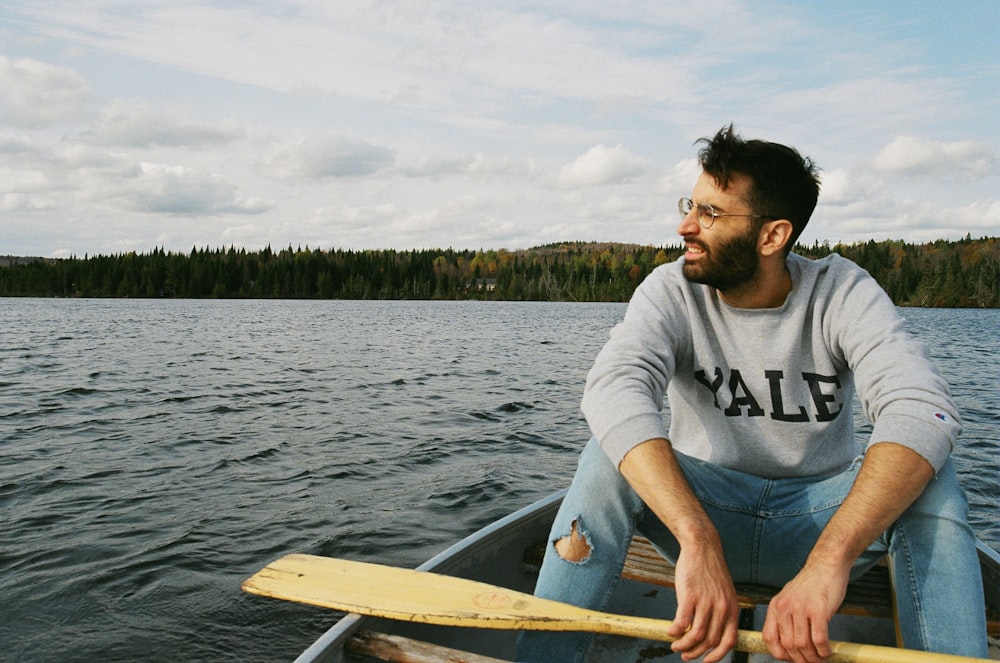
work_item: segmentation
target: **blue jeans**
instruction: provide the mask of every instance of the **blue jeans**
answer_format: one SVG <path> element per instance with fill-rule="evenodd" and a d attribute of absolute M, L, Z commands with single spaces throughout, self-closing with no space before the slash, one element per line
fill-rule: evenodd
<path fill-rule="evenodd" d="M 967 504 L 950 459 L 911 507 L 855 562 L 851 579 L 859 577 L 887 553 L 893 570 L 899 620 L 905 648 L 982 657 L 988 656 L 982 584 L 974 534 L 967 523 Z M 861 464 L 861 458 L 843 473 L 824 479 L 806 478 L 766 480 L 678 454 L 677 458 L 691 487 L 719 531 L 733 580 L 782 587 L 801 569 L 818 536 L 850 490 Z M 669 559 L 675 560 L 680 548 L 675 538 L 633 491 L 593 438 L 582 454 L 574 480 L 554 522 L 534 595 L 602 611 L 618 582 L 633 532 L 640 531 Z M 586 634 L 527 632 L 519 640 L 518 661 L 553 662 L 583 661 L 592 637 Z M 555 551 L 554 542 L 570 534 L 574 526 L 588 541 L 591 555 L 580 563 L 563 560 Z"/>

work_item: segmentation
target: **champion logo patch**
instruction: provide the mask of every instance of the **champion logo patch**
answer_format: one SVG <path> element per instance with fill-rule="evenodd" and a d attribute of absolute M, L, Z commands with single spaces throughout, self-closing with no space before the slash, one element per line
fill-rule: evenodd
<path fill-rule="evenodd" d="M 948 416 L 943 413 L 939 412 L 935 412 L 934 417 L 943 422 L 945 422 L 949 421 L 949 420 Z"/>

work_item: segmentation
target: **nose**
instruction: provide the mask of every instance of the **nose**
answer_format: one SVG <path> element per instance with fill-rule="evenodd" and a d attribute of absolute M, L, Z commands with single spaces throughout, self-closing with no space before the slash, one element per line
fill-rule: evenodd
<path fill-rule="evenodd" d="M 697 220 L 698 209 L 695 208 L 682 218 L 677 229 L 678 234 L 682 236 L 687 236 L 695 234 L 700 231 L 701 227 Z"/>

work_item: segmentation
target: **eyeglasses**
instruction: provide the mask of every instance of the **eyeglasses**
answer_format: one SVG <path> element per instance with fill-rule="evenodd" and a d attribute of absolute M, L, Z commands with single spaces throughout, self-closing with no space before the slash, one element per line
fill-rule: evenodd
<path fill-rule="evenodd" d="M 774 219 L 779 218 L 769 215 L 743 214 L 722 213 L 716 212 L 714 207 L 709 204 L 697 204 L 688 198 L 681 198 L 678 202 L 678 210 L 682 219 L 686 218 L 691 212 L 697 209 L 697 220 L 700 226 L 706 229 L 711 228 L 717 218 L 722 217 L 734 217 L 767 218 Z"/>

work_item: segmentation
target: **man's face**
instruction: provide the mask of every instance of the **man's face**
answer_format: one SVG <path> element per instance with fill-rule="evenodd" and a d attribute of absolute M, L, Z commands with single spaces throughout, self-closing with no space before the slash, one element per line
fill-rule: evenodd
<path fill-rule="evenodd" d="M 697 218 L 698 213 L 696 209 L 681 221 L 678 232 L 684 239 L 687 250 L 684 256 L 683 274 L 689 281 L 705 284 L 724 292 L 747 283 L 757 275 L 759 268 L 759 257 L 757 249 L 758 236 L 754 229 L 752 219 L 748 216 L 721 216 L 707 229 L 700 225 Z M 720 189 L 713 178 L 703 172 L 693 190 L 691 199 L 697 204 L 711 205 L 718 214 L 751 214 L 750 206 L 746 201 L 750 186 L 750 179 L 744 176 L 736 176 L 726 190 Z"/>

